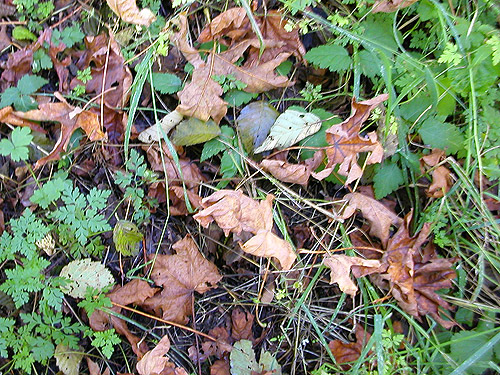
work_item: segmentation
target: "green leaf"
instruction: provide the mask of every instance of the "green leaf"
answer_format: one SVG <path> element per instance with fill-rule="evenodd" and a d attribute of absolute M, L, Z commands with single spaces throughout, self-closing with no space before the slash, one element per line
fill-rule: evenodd
<path fill-rule="evenodd" d="M 394 163 L 390 162 L 384 162 L 384 164 L 376 169 L 375 175 L 373 178 L 374 183 L 375 199 L 381 199 L 399 188 L 400 185 L 404 183 L 404 180 L 402 172 L 398 166 Z"/>
<path fill-rule="evenodd" d="M 469 331 L 463 331 L 456 333 L 452 336 L 450 347 L 450 357 L 459 365 L 462 363 L 489 341 L 491 335 L 483 334 L 479 334 L 474 330 Z M 490 348 L 475 364 L 467 369 L 467 373 L 473 375 L 481 375 L 489 366 L 487 362 L 493 360 L 493 348 Z"/>
<path fill-rule="evenodd" d="M 96 348 L 100 348 L 104 356 L 109 359 L 114 351 L 114 346 L 120 343 L 121 341 L 117 334 L 116 334 L 114 329 L 109 329 L 109 330 L 98 332 L 93 332 L 94 339 L 93 337 L 91 344 Z"/>
<path fill-rule="evenodd" d="M 154 89 L 158 91 L 163 94 L 172 94 L 178 92 L 182 87 L 182 82 L 179 77 L 174 74 L 168 73 L 153 73 L 152 75 L 153 85 Z"/>
<path fill-rule="evenodd" d="M 52 61 L 44 49 L 38 49 L 38 50 L 34 52 L 33 56 L 32 69 L 34 73 L 38 73 L 39 71 L 44 70 L 52 69 L 53 65 Z"/>
<path fill-rule="evenodd" d="M 12 36 L 14 39 L 21 40 L 29 40 L 36 41 L 37 37 L 30 31 L 26 27 L 20 26 L 16 26 L 12 31 Z"/>
<path fill-rule="evenodd" d="M 9 87 L 1 94 L 0 107 L 1 108 L 3 108 L 14 104 L 18 99 L 20 95 L 19 89 L 16 87 Z"/>
<path fill-rule="evenodd" d="M 255 354 L 252 347 L 252 342 L 248 340 L 240 340 L 235 343 L 232 350 L 230 354 L 230 359 L 231 375 L 252 375 L 252 372 L 259 373 L 259 367 L 256 361 Z"/>
<path fill-rule="evenodd" d="M 321 127 L 321 119 L 317 116 L 311 113 L 306 113 L 295 110 L 289 108 L 277 118 L 275 123 L 271 127 L 269 135 L 263 143 L 253 152 L 259 153 L 276 148 L 284 148 L 289 147 L 300 141 L 308 136 L 317 132 Z"/>
<path fill-rule="evenodd" d="M 29 95 L 34 93 L 40 89 L 43 86 L 49 81 L 42 77 L 34 75 L 24 75 L 18 82 L 17 87 L 19 90 L 20 94 L 25 95 Z"/>
<path fill-rule="evenodd" d="M 53 30 L 52 37 L 52 42 L 57 46 L 62 42 L 67 48 L 71 48 L 76 44 L 83 41 L 84 36 L 86 35 L 82 33 L 79 24 L 72 25 L 74 26 L 67 27 L 60 32 L 58 29 Z"/>
<path fill-rule="evenodd" d="M 366 50 L 362 50 L 358 52 L 358 58 L 359 64 L 361 68 L 361 72 L 366 76 L 373 79 L 376 75 L 380 75 L 381 71 L 381 63 L 379 59 L 372 53 Z"/>
<path fill-rule="evenodd" d="M 463 135 L 455 125 L 441 122 L 433 118 L 428 118 L 422 125 L 419 130 L 419 134 L 420 134 L 424 143 L 438 149 L 445 150 L 447 155 L 454 154 L 463 148 L 465 139 Z"/>
<path fill-rule="evenodd" d="M 226 125 L 221 127 L 221 135 L 205 143 L 202 152 L 200 159 L 200 163 L 204 161 L 227 149 L 227 145 L 220 141 L 222 139 L 231 144 L 232 144 L 235 136 L 235 133 L 233 129 Z"/>
<path fill-rule="evenodd" d="M 223 179 L 217 186 L 219 188 L 224 188 L 230 182 L 231 178 L 235 176 L 238 172 L 238 168 L 241 167 L 241 157 L 236 151 L 228 149 L 223 155 L 221 159 L 220 168 L 220 173 Z"/>
<path fill-rule="evenodd" d="M 224 96 L 224 101 L 228 102 L 230 106 L 238 107 L 249 102 L 253 99 L 254 99 L 259 95 L 255 93 L 248 93 L 244 91 L 238 90 L 229 90 Z"/>
<path fill-rule="evenodd" d="M 313 48 L 307 52 L 305 56 L 304 56 L 307 61 L 322 68 L 326 68 L 334 72 L 340 72 L 348 70 L 350 66 L 351 62 L 351 58 L 348 53 L 346 49 L 338 45 L 323 45 L 318 47 Z"/>
<path fill-rule="evenodd" d="M 281 375 L 282 373 L 281 367 L 278 363 L 275 357 L 271 355 L 268 351 L 265 351 L 261 353 L 261 354 L 259 362 L 260 367 L 259 371 L 262 373 L 266 372 L 266 371 L 271 373 L 274 375 Z"/>
<path fill-rule="evenodd" d="M 293 66 L 293 64 L 290 60 L 286 60 L 280 64 L 276 69 L 276 72 L 281 75 L 283 76 L 287 76 L 290 72 Z"/>
<path fill-rule="evenodd" d="M 77 351 L 74 350 L 65 345 L 59 344 L 55 349 L 54 356 L 56 360 L 56 364 L 64 375 L 79 375 L 79 370 L 80 364 L 83 358 L 83 354 L 81 350 Z"/>
<path fill-rule="evenodd" d="M 14 103 L 15 109 L 22 112 L 26 112 L 35 109 L 37 109 L 38 105 L 38 104 L 33 98 L 28 95 L 22 95 L 18 97 Z"/>
<path fill-rule="evenodd" d="M 377 46 L 378 49 L 389 55 L 398 50 L 398 46 L 395 40 L 393 29 L 392 18 L 388 17 L 384 14 L 374 14 L 372 15 L 368 15 L 366 19 L 363 23 L 364 31 L 363 35 L 368 40 Z M 402 39 L 400 31 L 397 31 L 400 40 Z"/>
<path fill-rule="evenodd" d="M 119 220 L 116 224 L 113 231 L 113 241 L 115 245 L 117 251 L 126 256 L 135 255 L 139 250 L 137 245 L 140 243 L 143 238 L 143 234 L 139 230 L 137 226 L 132 222 L 125 220 Z"/>
<path fill-rule="evenodd" d="M 99 262 L 94 262 L 89 258 L 72 261 L 61 270 L 60 276 L 72 281 L 68 284 L 61 288 L 63 292 L 70 295 L 75 298 L 84 298 L 88 287 L 101 290 L 114 283 L 114 279 L 111 273 L 104 265 Z"/>
<path fill-rule="evenodd" d="M 192 117 L 187 120 L 182 121 L 181 123 L 177 125 L 171 139 L 171 142 L 179 146 L 187 146 L 202 143 L 211 140 L 220 134 L 220 127 L 212 120 L 205 122 L 196 118 Z"/>
<path fill-rule="evenodd" d="M 243 145 L 246 151 L 250 153 L 253 152 L 254 148 L 259 147 L 265 140 L 271 127 L 275 122 L 279 114 L 274 107 L 267 102 L 263 101 L 257 101 L 249 104 L 242 109 L 236 120 L 236 125 L 239 131 Z"/>
<path fill-rule="evenodd" d="M 31 129 L 28 127 L 16 127 L 12 132 L 11 136 L 11 140 L 6 139 L 0 140 L 0 154 L 4 156 L 10 156 L 13 161 L 27 160 L 29 155 L 29 150 L 27 146 L 30 144 L 33 138 L 31 134 Z"/>

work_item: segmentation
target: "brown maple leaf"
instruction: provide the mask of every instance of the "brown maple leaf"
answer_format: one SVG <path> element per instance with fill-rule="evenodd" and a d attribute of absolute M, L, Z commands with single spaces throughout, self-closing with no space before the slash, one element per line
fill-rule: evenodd
<path fill-rule="evenodd" d="M 369 133 L 366 138 L 360 136 L 361 126 L 365 120 L 369 117 L 371 110 L 373 109 L 388 98 L 388 94 L 383 94 L 371 99 L 357 103 L 354 97 L 352 103 L 352 113 L 350 117 L 340 124 L 334 125 L 330 128 L 326 130 L 326 140 L 331 146 L 327 147 L 325 151 L 327 155 L 328 162 L 324 170 L 318 173 L 313 173 L 313 177 L 321 180 L 329 176 L 337 165 L 339 165 L 338 173 L 347 177 L 345 184 L 346 185 L 360 178 L 362 174 L 361 167 L 357 164 L 358 154 L 362 152 L 371 152 L 370 156 L 366 159 L 366 164 L 374 164 L 382 161 L 384 151 L 382 146 L 377 140 L 377 136 L 375 132 Z"/>
<path fill-rule="evenodd" d="M 323 160 L 324 156 L 323 151 L 317 151 L 312 158 L 310 158 L 298 164 L 289 163 L 285 160 L 265 159 L 260 163 L 260 167 L 264 170 L 270 173 L 280 181 L 299 184 L 305 187 L 307 185 L 312 172 L 317 169 Z"/>
<path fill-rule="evenodd" d="M 115 328 L 116 332 L 125 336 L 130 343 L 133 351 L 140 359 L 148 349 L 146 343 L 135 335 L 129 330 L 125 321 L 113 315 L 104 312 L 100 310 L 96 310 L 89 318 L 89 326 L 96 331 L 104 331 L 110 328 L 110 324 Z M 140 305 L 148 298 L 152 296 L 157 292 L 158 288 L 151 288 L 146 281 L 135 279 L 123 286 L 117 286 L 106 295 L 112 302 L 125 306 L 131 304 Z M 119 314 L 122 309 L 114 305 L 111 309 Z"/>
<path fill-rule="evenodd" d="M 359 358 L 364 348 L 372 336 L 367 332 L 366 332 L 361 324 L 357 324 L 355 328 L 355 332 L 356 342 L 347 342 L 347 343 L 342 340 L 338 339 L 330 341 L 328 345 L 334 356 L 337 363 L 342 365 L 342 369 L 346 371 L 350 369 L 351 365 L 343 365 L 347 363 L 354 362 Z M 373 351 L 371 351 L 366 355 L 371 355 Z"/>
<path fill-rule="evenodd" d="M 387 13 L 396 11 L 397 10 L 403 8 L 408 7 L 414 3 L 419 0 L 379 0 L 375 2 L 371 11 L 372 13 L 383 12 Z"/>
<path fill-rule="evenodd" d="M 201 294 L 215 287 L 222 277 L 213 263 L 205 259 L 200 253 L 196 244 L 189 234 L 185 238 L 177 242 L 172 246 L 176 253 L 175 255 L 165 255 L 151 256 L 150 259 L 155 259 L 154 265 L 151 276 L 156 285 L 164 287 L 160 293 L 148 299 L 141 304 L 146 308 L 155 312 L 159 316 L 166 320 L 184 324 L 188 321 L 188 316 L 193 314 L 192 307 L 192 298 L 195 291 Z"/>
<path fill-rule="evenodd" d="M 188 44 L 186 36 L 188 31 L 187 20 L 186 16 L 180 15 L 178 21 L 179 31 L 171 38 L 185 57 L 194 67 L 192 79 L 178 94 L 180 102 L 176 110 L 183 115 L 207 121 L 211 116 L 218 124 L 227 111 L 227 103 L 220 98 L 223 92 L 222 87 L 211 78 L 215 75 L 232 75 L 238 80 L 246 84 L 244 91 L 255 93 L 262 92 L 281 87 L 288 87 L 291 83 L 287 77 L 278 75 L 274 72 L 275 68 L 289 57 L 291 52 L 279 52 L 273 59 L 250 66 L 238 66 L 234 64 L 250 47 L 259 48 L 260 44 L 257 38 L 244 40 L 232 46 L 227 50 L 221 53 L 208 52 L 207 62 L 202 60 L 198 51 Z M 274 46 L 282 45 L 279 41 L 268 40 L 265 45 Z"/>
<path fill-rule="evenodd" d="M 330 284 L 337 283 L 341 291 L 352 296 L 356 295 L 358 289 L 355 283 L 351 280 L 350 275 L 351 268 L 356 269 L 356 277 L 366 276 L 373 273 L 380 272 L 381 263 L 377 260 L 364 259 L 359 257 L 352 256 L 348 256 L 341 254 L 333 254 L 325 256 L 323 263 L 331 269 Z"/>
<path fill-rule="evenodd" d="M 349 202 L 342 215 L 342 219 L 350 218 L 357 210 L 360 210 L 364 218 L 370 222 L 370 234 L 379 238 L 385 247 L 390 236 L 390 229 L 392 225 L 399 227 L 402 223 L 402 219 L 397 216 L 394 212 L 375 199 L 360 193 L 350 193 L 343 197 Z"/>
<path fill-rule="evenodd" d="M 71 136 L 76 129 L 81 128 L 87 135 L 91 141 L 95 141 L 105 139 L 105 135 L 100 126 L 97 115 L 89 111 L 74 107 L 68 104 L 62 96 L 56 93 L 56 97 L 61 101 L 58 103 L 48 103 L 39 105 L 39 109 L 26 112 L 15 112 L 14 115 L 20 118 L 31 121 L 50 121 L 59 122 L 61 125 L 60 135 L 58 140 L 52 151 L 46 156 L 38 160 L 35 165 L 35 169 L 39 168 L 48 162 L 59 159 L 62 152 L 66 150 L 71 138 Z"/>

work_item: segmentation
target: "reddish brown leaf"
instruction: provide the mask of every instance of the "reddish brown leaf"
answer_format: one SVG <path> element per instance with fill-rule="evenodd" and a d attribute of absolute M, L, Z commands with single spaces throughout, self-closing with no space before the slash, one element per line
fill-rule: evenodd
<path fill-rule="evenodd" d="M 246 12 L 242 7 L 236 7 L 235 8 L 231 8 L 215 17 L 209 24 L 207 24 L 198 37 L 198 42 L 203 43 L 211 41 L 216 38 L 227 37 L 234 40 L 239 40 L 248 33 L 249 20 L 248 20 Z"/>
<path fill-rule="evenodd" d="M 311 174 L 322 162 L 324 155 L 322 151 L 317 151 L 312 158 L 306 160 L 299 164 L 291 164 L 284 160 L 266 159 L 260 163 L 260 167 L 271 174 L 279 180 L 284 182 L 300 184 L 300 185 L 307 186 Z"/>
<path fill-rule="evenodd" d="M 45 134 L 46 132 L 39 124 L 31 121 L 26 120 L 22 118 L 18 117 L 11 106 L 8 106 L 0 109 L 0 122 L 9 124 L 15 126 L 25 126 L 29 127 L 34 131 L 40 132 Z"/>
<path fill-rule="evenodd" d="M 188 316 L 194 314 L 191 307 L 193 295 L 195 291 L 201 294 L 215 287 L 222 278 L 215 265 L 204 258 L 199 251 L 196 244 L 188 234 L 186 237 L 173 245 L 173 249 L 176 251 L 176 255 L 159 255 L 155 257 L 155 261 L 151 276 L 157 286 L 163 286 L 163 290 L 152 298 L 148 298 L 142 305 L 167 320 L 173 321 L 184 324 L 188 321 Z"/>
<path fill-rule="evenodd" d="M 348 256 L 341 254 L 334 254 L 325 256 L 323 263 L 331 269 L 330 284 L 337 283 L 341 291 L 352 296 L 356 295 L 358 289 L 355 283 L 351 280 L 350 275 L 351 267 L 357 266 L 358 267 L 362 267 L 362 276 L 368 275 L 380 271 L 381 262 L 377 260 L 372 260 L 360 258 L 361 257 Z M 359 273 L 356 277 L 362 277 Z"/>
<path fill-rule="evenodd" d="M 452 179 L 450 170 L 444 166 L 439 164 L 445 157 L 444 151 L 438 149 L 434 149 L 431 154 L 423 156 L 421 160 L 426 168 L 423 169 L 428 169 L 432 168 L 431 172 L 432 178 L 432 183 L 426 191 L 426 195 L 430 197 L 436 198 L 440 198 L 444 196 L 451 188 L 452 184 Z"/>
<path fill-rule="evenodd" d="M 155 348 L 145 354 L 141 360 L 137 363 L 136 368 L 139 375 L 160 375 L 173 373 L 174 374 L 184 374 L 185 370 L 179 367 L 175 368 L 175 365 L 169 361 L 169 359 L 165 356 L 168 352 L 170 348 L 170 341 L 167 336 L 164 336 L 158 343 Z"/>
<path fill-rule="evenodd" d="M 407 7 L 419 0 L 379 0 L 374 3 L 371 13 L 375 13 L 380 12 L 384 12 L 388 13 L 390 12 L 394 12 L 399 9 Z"/>
<path fill-rule="evenodd" d="M 254 342 L 254 338 L 252 330 L 254 319 L 254 315 L 249 312 L 245 312 L 239 308 L 233 310 L 231 317 L 231 335 L 234 340 L 237 341 L 244 339 Z"/>
<path fill-rule="evenodd" d="M 62 101 L 58 103 L 39 104 L 39 109 L 26 112 L 15 112 L 14 115 L 25 120 L 42 121 L 53 121 L 61 123 L 60 135 L 58 140 L 52 151 L 46 156 L 37 161 L 35 165 L 35 169 L 39 168 L 50 161 L 57 160 L 60 158 L 60 153 L 66 150 L 72 135 L 76 129 L 81 128 L 87 135 L 91 141 L 95 141 L 105 139 L 105 134 L 103 133 L 96 115 L 89 111 L 74 107 L 68 104 L 62 96 L 55 95 Z"/>
<path fill-rule="evenodd" d="M 352 113 L 350 117 L 340 124 L 334 125 L 326 131 L 326 140 L 331 146 L 325 149 L 328 159 L 327 167 L 319 173 L 313 173 L 313 177 L 322 180 L 330 175 L 336 165 L 339 165 L 338 173 L 347 177 L 345 184 L 348 184 L 360 178 L 362 174 L 361 167 L 357 164 L 358 154 L 362 152 L 371 152 L 370 156 L 366 159 L 366 164 L 370 164 L 381 163 L 383 156 L 383 147 L 377 140 L 377 136 L 375 132 L 369 133 L 367 138 L 360 136 L 361 126 L 365 120 L 369 117 L 371 110 L 373 109 L 388 98 L 388 94 L 383 94 L 371 99 L 357 103 L 353 97 L 352 103 Z"/>
<path fill-rule="evenodd" d="M 390 235 L 390 229 L 391 225 L 400 226 L 403 221 L 396 214 L 381 203 L 374 199 L 359 193 L 350 193 L 344 197 L 349 203 L 345 209 L 342 216 L 345 219 L 350 217 L 358 210 L 360 210 L 364 218 L 370 222 L 370 234 L 376 236 L 381 240 L 383 245 L 386 245 Z"/>
<path fill-rule="evenodd" d="M 228 361 L 226 360 L 216 360 L 210 368 L 210 375 L 230 375 L 230 365 Z"/>
<path fill-rule="evenodd" d="M 244 65 L 238 67 L 234 64 L 250 47 L 259 48 L 260 44 L 257 38 L 244 40 L 232 46 L 224 52 L 217 54 L 210 50 L 206 63 L 202 60 L 197 50 L 188 44 L 186 36 L 188 31 L 187 18 L 181 14 L 179 18 L 179 27 L 180 31 L 173 36 L 173 41 L 186 58 L 194 67 L 192 79 L 178 94 L 180 103 L 176 110 L 183 115 L 200 119 L 206 122 L 211 116 L 218 124 L 227 111 L 227 103 L 220 98 L 223 92 L 221 86 L 212 79 L 212 75 L 232 75 L 240 81 L 246 84 L 245 91 L 257 93 L 280 87 L 287 87 L 290 83 L 287 77 L 277 75 L 273 70 L 289 57 L 290 52 L 281 52 L 274 55 L 273 59 L 248 67 Z M 282 42 L 269 40 L 265 42 L 270 46 L 279 46 Z"/>
<path fill-rule="evenodd" d="M 86 359 L 90 375 L 110 375 L 110 370 L 108 366 L 102 373 L 98 364 L 93 361 L 88 357 L 86 355 Z"/>
<path fill-rule="evenodd" d="M 130 343 L 133 351 L 140 359 L 148 349 L 144 341 L 132 334 L 123 320 L 97 309 L 89 318 L 89 326 L 96 331 L 103 331 L 109 329 L 111 324 L 115 328 L 116 332 L 125 336 Z M 151 288 L 146 281 L 135 279 L 123 286 L 116 286 L 111 292 L 107 294 L 111 301 L 125 306 L 131 304 L 140 305 L 148 298 L 152 296 L 157 292 L 157 288 Z M 114 306 L 110 309 L 121 314 L 121 308 Z"/>
<path fill-rule="evenodd" d="M 356 361 L 360 356 L 362 352 L 364 347 L 370 339 L 371 335 L 365 331 L 361 324 L 357 324 L 355 330 L 356 341 L 351 343 L 346 343 L 343 341 L 338 339 L 330 341 L 328 345 L 337 362 L 342 365 L 343 364 Z M 346 371 L 350 369 L 351 365 L 344 365 L 340 367 Z M 372 353 L 371 351 L 367 354 L 369 355 Z"/>
<path fill-rule="evenodd" d="M 32 71 L 31 65 L 33 60 L 33 51 L 29 46 L 15 52 L 9 54 L 6 62 L 1 64 L 3 71 L 1 75 L 1 84 L 2 92 L 9 87 L 15 87 L 19 79 Z"/>

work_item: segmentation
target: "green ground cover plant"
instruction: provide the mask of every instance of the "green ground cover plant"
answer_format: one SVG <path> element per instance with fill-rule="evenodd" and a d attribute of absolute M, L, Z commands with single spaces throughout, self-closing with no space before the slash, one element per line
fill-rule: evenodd
<path fill-rule="evenodd" d="M 0 372 L 6 374 L 220 374 L 489 374 L 500 372 L 499 280 L 500 196 L 500 123 L 500 9 L 494 0 L 339 1 L 287 0 L 263 3 L 251 2 L 124 0 L 88 3 L 16 0 L 2 8 L 0 89 Z"/>

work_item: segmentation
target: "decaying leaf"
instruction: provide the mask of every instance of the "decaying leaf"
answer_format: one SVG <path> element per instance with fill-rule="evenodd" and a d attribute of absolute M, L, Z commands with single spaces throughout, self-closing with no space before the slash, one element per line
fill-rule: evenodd
<path fill-rule="evenodd" d="M 338 339 L 330 341 L 328 345 L 338 364 L 344 364 L 350 362 L 355 362 L 360 356 L 364 348 L 370 339 L 371 335 L 365 331 L 361 324 L 357 324 L 355 328 L 355 333 L 356 341 L 348 343 Z M 346 372 L 351 366 L 349 365 L 343 365 L 342 367 Z M 371 354 L 371 350 L 370 352 L 367 354 Z"/>
<path fill-rule="evenodd" d="M 452 179 L 450 170 L 443 165 L 438 165 L 445 157 L 445 152 L 438 149 L 434 149 L 431 154 L 423 156 L 421 159 L 424 165 L 424 169 L 428 169 L 432 168 L 431 174 L 432 176 L 432 183 L 426 191 L 426 195 L 430 197 L 436 198 L 440 198 L 444 196 L 451 188 L 452 184 Z"/>
<path fill-rule="evenodd" d="M 252 330 L 253 325 L 255 316 L 249 312 L 246 312 L 239 308 L 237 308 L 232 311 L 231 318 L 231 335 L 234 340 L 237 341 L 244 339 L 254 342 L 254 338 Z"/>
<path fill-rule="evenodd" d="M 412 216 L 411 211 L 405 218 L 403 224 L 388 242 L 381 261 L 382 265 L 388 269 L 380 277 L 388 281 L 391 293 L 405 311 L 418 318 L 429 315 L 444 327 L 449 328 L 453 326 L 455 322 L 443 319 L 440 314 L 440 308 L 447 310 L 452 310 L 452 306 L 447 303 L 436 291 L 442 289 L 452 287 L 452 280 L 457 276 L 452 267 L 457 258 L 446 259 L 438 258 L 433 246 L 429 245 L 423 249 L 420 249 L 428 239 L 430 231 L 430 223 L 424 224 L 422 230 L 414 236 L 410 236 L 409 228 Z"/>
<path fill-rule="evenodd" d="M 368 133 L 367 138 L 360 136 L 361 126 L 365 120 L 369 117 L 370 111 L 388 98 L 388 94 L 383 94 L 371 99 L 357 103 L 353 97 L 352 104 L 352 112 L 350 117 L 340 124 L 334 125 L 326 131 L 326 140 L 331 146 L 325 149 L 328 159 L 327 167 L 319 173 L 313 173 L 313 177 L 321 180 L 329 176 L 334 169 L 336 165 L 339 165 L 338 173 L 347 177 L 345 184 L 348 184 L 360 178 L 362 174 L 362 170 L 357 161 L 359 152 L 371 152 L 370 156 L 366 159 L 366 164 L 373 164 L 381 162 L 384 154 L 383 147 L 377 140 L 377 136 L 375 132 Z"/>
<path fill-rule="evenodd" d="M 89 318 L 89 326 L 96 331 L 105 331 L 113 326 L 117 333 L 124 335 L 130 343 L 133 351 L 140 359 L 148 350 L 146 343 L 138 337 L 133 334 L 128 328 L 125 321 L 113 315 L 108 314 L 100 310 L 96 310 Z M 147 298 L 152 297 L 159 289 L 150 287 L 146 281 L 135 279 L 123 286 L 116 286 L 107 296 L 113 302 L 124 306 L 132 304 L 141 305 Z M 121 314 L 121 308 L 114 306 L 110 309 Z"/>
<path fill-rule="evenodd" d="M 214 220 L 223 231 L 227 237 L 230 232 L 239 234 L 243 231 L 250 232 L 255 234 L 260 230 L 271 230 L 273 225 L 272 212 L 272 203 L 274 196 L 268 195 L 265 200 L 257 201 L 243 194 L 242 190 L 221 190 L 202 200 L 202 207 L 205 208 L 193 217 L 205 228 Z"/>
<path fill-rule="evenodd" d="M 35 169 L 39 168 L 50 161 L 57 160 L 61 157 L 60 153 L 66 150 L 71 138 L 71 136 L 76 129 L 81 128 L 86 133 L 90 140 L 95 141 L 105 139 L 106 137 L 101 128 L 97 115 L 89 111 L 74 107 L 68 104 L 61 95 L 57 97 L 61 100 L 59 103 L 48 103 L 39 105 L 39 109 L 26 112 L 14 112 L 14 115 L 19 118 L 30 121 L 52 121 L 61 123 L 61 129 L 59 139 L 51 152 L 46 156 L 38 160 L 35 165 Z"/>
<path fill-rule="evenodd" d="M 102 263 L 93 261 L 89 258 L 84 259 L 75 260 L 64 266 L 60 273 L 60 276 L 68 279 L 72 282 L 60 288 L 64 291 L 63 292 L 70 295 L 75 298 L 84 298 L 87 288 L 90 287 L 99 290 L 114 284 L 114 279 L 111 273 Z"/>
<path fill-rule="evenodd" d="M 222 87 L 211 78 L 215 75 L 232 75 L 246 85 L 243 91 L 257 93 L 281 87 L 287 87 L 290 83 L 287 77 L 277 75 L 273 70 L 290 56 L 290 52 L 280 52 L 271 60 L 250 66 L 238 66 L 234 64 L 250 47 L 259 48 L 260 44 L 257 38 L 244 40 L 225 51 L 217 54 L 210 50 L 206 62 L 202 60 L 197 50 L 188 44 L 186 36 L 188 31 L 187 20 L 186 16 L 180 15 L 178 20 L 179 32 L 174 35 L 172 39 L 188 61 L 193 65 L 194 69 L 191 82 L 186 85 L 183 90 L 178 93 L 180 103 L 176 110 L 183 115 L 193 117 L 206 121 L 211 117 L 217 124 L 227 112 L 227 103 L 220 98 L 223 92 Z M 270 40 L 265 43 L 272 46 L 281 45 L 279 41 Z"/>
<path fill-rule="evenodd" d="M 211 222 L 215 221 L 224 232 L 226 236 L 231 232 L 238 235 L 244 232 L 249 232 L 256 235 L 240 246 L 244 251 L 257 256 L 272 257 L 276 257 L 279 261 L 283 269 L 289 270 L 296 258 L 295 253 L 289 243 L 272 233 L 273 222 L 272 211 L 272 202 L 275 196 L 268 194 L 265 200 L 259 201 L 254 200 L 246 196 L 239 190 L 235 191 L 231 190 L 221 190 L 202 200 L 203 210 L 197 213 L 194 217 L 203 227 L 207 228 Z"/>
<path fill-rule="evenodd" d="M 104 371 L 105 372 L 101 372 L 99 365 L 93 361 L 88 357 L 85 357 L 86 359 L 90 375 L 110 375 L 110 370 L 108 366 Z"/>
<path fill-rule="evenodd" d="M 83 353 L 79 350 L 71 349 L 65 345 L 59 344 L 55 348 L 54 356 L 56 360 L 56 364 L 64 375 L 79 375 L 79 370 L 80 364 L 83 358 Z"/>
<path fill-rule="evenodd" d="M 309 136 L 317 132 L 321 127 L 321 119 L 312 113 L 302 112 L 288 108 L 284 113 L 280 114 L 271 128 L 268 136 L 262 144 L 254 150 L 255 153 L 259 153 L 277 148 L 284 148 L 289 147 Z"/>
<path fill-rule="evenodd" d="M 158 142 L 163 137 L 163 133 L 168 134 L 177 124 L 181 122 L 184 116 L 178 112 L 174 110 L 167 115 L 161 119 L 159 123 L 152 126 L 143 131 L 139 134 L 138 139 L 142 142 L 147 143 Z"/>
<path fill-rule="evenodd" d="M 191 306 L 194 291 L 201 294 L 215 287 L 222 278 L 215 265 L 203 257 L 192 237 L 188 235 L 173 245 L 173 249 L 176 251 L 176 255 L 158 255 L 155 259 L 154 265 L 151 276 L 157 286 L 163 286 L 163 291 L 147 300 L 141 305 L 153 311 L 164 319 L 184 324 L 193 313 Z"/>
<path fill-rule="evenodd" d="M 384 246 L 386 245 L 390 235 L 390 229 L 391 225 L 398 227 L 402 224 L 402 219 L 400 218 L 392 211 L 375 199 L 360 193 L 350 193 L 344 197 L 349 203 L 341 217 L 345 219 L 350 217 L 358 210 L 360 210 L 364 218 L 370 222 L 370 234 L 379 238 Z"/>
<path fill-rule="evenodd" d="M 337 283 L 343 292 L 352 296 L 356 295 L 358 289 L 355 283 L 350 279 L 350 272 L 352 267 L 363 267 L 363 276 L 373 273 L 378 272 L 381 265 L 380 261 L 360 258 L 361 257 L 348 256 L 341 254 L 333 254 L 325 257 L 323 263 L 330 268 L 331 275 L 330 278 L 330 284 Z"/>
<path fill-rule="evenodd" d="M 242 142 L 247 152 L 253 152 L 254 149 L 262 144 L 266 138 L 272 125 L 274 124 L 279 114 L 274 107 L 265 101 L 257 101 L 249 104 L 242 109 L 236 120 L 236 125 L 239 130 Z"/>
<path fill-rule="evenodd" d="M 383 12 L 387 13 L 394 12 L 399 9 L 407 7 L 419 0 L 379 0 L 375 2 L 371 11 L 372 13 Z"/>
<path fill-rule="evenodd" d="M 293 164 L 289 163 L 285 160 L 265 159 L 260 163 L 260 167 L 264 170 L 270 173 L 279 180 L 284 182 L 300 184 L 300 185 L 307 186 L 311 173 L 319 167 L 324 157 L 322 150 L 315 152 L 313 158 L 308 159 L 298 164 Z"/>
<path fill-rule="evenodd" d="M 26 120 L 22 118 L 18 117 L 11 106 L 8 106 L 0 109 L 0 123 L 6 123 L 15 126 L 23 126 L 28 127 L 32 130 L 45 134 L 46 132 L 38 123 L 31 121 Z"/>
<path fill-rule="evenodd" d="M 185 373 L 185 370 L 181 368 L 176 368 L 173 363 L 169 362 L 169 358 L 165 356 L 168 352 L 170 348 L 170 341 L 166 335 L 158 342 L 155 348 L 147 352 L 141 360 L 137 363 L 136 368 L 139 375 L 161 375 L 161 374 L 171 373 L 178 375 Z"/>
<path fill-rule="evenodd" d="M 149 9 L 145 8 L 139 11 L 135 0 L 107 0 L 107 2 L 112 11 L 116 14 L 125 22 L 134 24 L 139 25 L 148 26 L 157 19 L 155 16 Z"/>
<path fill-rule="evenodd" d="M 284 270 L 290 270 L 296 259 L 296 255 L 290 244 L 285 240 L 281 239 L 270 231 L 268 230 L 259 230 L 257 234 L 241 245 L 242 250 L 252 255 L 264 257 L 274 257 L 278 259 L 281 265 Z"/>

